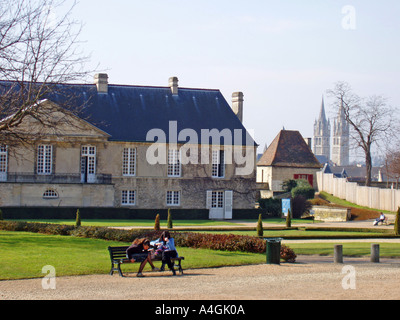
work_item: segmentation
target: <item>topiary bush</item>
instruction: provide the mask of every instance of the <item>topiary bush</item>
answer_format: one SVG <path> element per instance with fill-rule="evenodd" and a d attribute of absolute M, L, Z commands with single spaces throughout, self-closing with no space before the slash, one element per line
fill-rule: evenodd
<path fill-rule="evenodd" d="M 171 214 L 170 209 L 168 209 L 167 223 L 167 227 L 168 229 L 172 229 L 173 227 L 172 215 Z"/>
<path fill-rule="evenodd" d="M 80 227 L 81 225 L 81 218 L 80 211 L 81 210 L 77 209 L 76 216 L 76 224 L 75 222 L 76 227 Z"/>
<path fill-rule="evenodd" d="M 160 218 L 159 214 L 157 214 L 155 220 L 154 230 L 156 231 L 160 231 Z"/>
<path fill-rule="evenodd" d="M 258 237 L 262 237 L 263 235 L 263 229 L 262 218 L 262 214 L 259 214 L 259 218 L 258 219 L 256 231 L 257 231 L 257 235 Z"/>
<path fill-rule="evenodd" d="M 396 214 L 394 228 L 394 232 L 396 236 L 400 236 L 400 207 L 399 207 Z"/>

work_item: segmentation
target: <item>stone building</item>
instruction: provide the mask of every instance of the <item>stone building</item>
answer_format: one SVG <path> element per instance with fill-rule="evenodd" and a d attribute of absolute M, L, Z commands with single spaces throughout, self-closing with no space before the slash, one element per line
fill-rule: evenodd
<path fill-rule="evenodd" d="M 321 170 L 321 165 L 312 152 L 309 146 L 298 131 L 281 130 L 273 141 L 258 161 L 257 164 L 257 183 L 267 186 L 260 191 L 262 198 L 267 198 L 283 191 L 282 186 L 284 181 L 292 179 L 293 180 L 302 179 L 306 180 L 315 188 L 317 187 L 316 180 L 316 172 Z"/>
<path fill-rule="evenodd" d="M 344 114 L 343 105 L 339 109 L 337 117 L 335 119 L 333 127 L 333 133 L 332 156 L 332 161 L 335 165 L 340 166 L 349 166 L 349 148 L 350 150 L 349 142 L 350 136 L 349 129 L 349 125 L 346 120 Z"/>
<path fill-rule="evenodd" d="M 331 141 L 331 125 L 329 119 L 326 118 L 324 102 L 324 98 L 322 101 L 319 117 L 315 122 L 314 125 L 313 151 L 318 160 L 322 163 L 331 163 L 337 166 L 349 166 L 349 156 L 350 150 L 349 143 L 350 137 L 349 132 L 349 125 L 346 120 L 344 114 L 343 107 L 341 106 L 337 115 L 333 122 L 332 135 L 332 144 Z"/>
<path fill-rule="evenodd" d="M 62 84 L 44 100 L 40 102 L 44 107 L 59 108 L 59 116 L 71 118 L 57 128 L 56 132 L 51 129 L 38 141 L 33 141 L 27 146 L 8 147 L 4 142 L 0 148 L 0 207 L 80 207 L 158 209 L 176 208 L 183 209 L 209 209 L 209 218 L 230 219 L 234 209 L 254 209 L 255 197 L 255 151 L 257 146 L 242 124 L 243 110 L 243 93 L 233 93 L 231 108 L 219 90 L 180 88 L 176 77 L 170 78 L 168 87 L 120 85 L 109 84 L 107 74 L 96 74 L 94 84 Z M 67 102 L 82 107 L 78 116 L 66 113 L 62 106 L 67 98 L 60 91 L 69 93 Z M 39 124 L 32 118 L 26 118 L 20 128 L 30 130 Z"/>
<path fill-rule="evenodd" d="M 314 126 L 314 130 L 313 149 L 314 153 L 317 158 L 321 158 L 323 160 L 320 162 L 328 162 L 330 159 L 330 148 L 331 128 L 329 119 L 326 118 L 324 100 L 322 97 L 321 109 L 320 110 L 319 118 L 315 121 Z"/>

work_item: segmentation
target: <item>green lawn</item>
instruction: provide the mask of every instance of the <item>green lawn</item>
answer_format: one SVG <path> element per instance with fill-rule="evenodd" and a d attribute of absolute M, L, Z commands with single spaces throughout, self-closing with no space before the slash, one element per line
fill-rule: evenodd
<path fill-rule="evenodd" d="M 14 232 L 0 231 L 0 280 L 9 279 L 19 279 L 41 277 L 45 276 L 41 271 L 44 266 L 49 265 L 55 267 L 57 276 L 92 274 L 104 274 L 109 272 L 111 266 L 107 246 L 130 245 L 124 243 L 93 239 L 81 238 L 66 236 L 55 236 L 24 232 Z M 265 262 L 265 255 L 236 252 L 224 252 L 200 249 L 178 248 L 179 255 L 184 256 L 183 269 L 192 268 L 215 267 L 229 265 L 255 264 Z M 139 265 L 135 264 L 123 265 L 122 269 L 131 272 L 137 272 Z"/>
<path fill-rule="evenodd" d="M 19 279 L 41 277 L 45 276 L 41 271 L 44 266 L 49 265 L 55 267 L 57 276 L 92 274 L 107 274 L 111 268 L 107 246 L 129 245 L 129 243 L 65 236 L 46 235 L 37 233 L 0 231 L 0 280 L 9 279 Z M 178 248 L 179 255 L 186 257 L 183 263 L 184 269 L 265 263 L 265 254 L 256 254 L 237 252 L 227 252 L 202 249 Z M 264 237 L 288 237 L 293 236 L 298 237 L 311 235 L 315 237 L 339 236 L 354 236 L 366 233 L 344 231 L 340 232 L 326 231 L 282 230 L 264 230 Z M 333 255 L 333 243 L 314 243 L 306 244 L 292 243 L 288 245 L 299 255 L 309 254 L 316 255 Z M 359 242 L 355 239 L 353 243 L 343 243 L 344 255 L 349 256 L 370 255 L 371 243 Z M 400 244 L 382 243 L 380 247 L 381 257 L 400 257 Z M 121 223 L 125 225 L 126 221 L 106 220 L 89 221 L 101 226 L 107 226 L 114 223 Z M 123 265 L 123 271 L 137 272 L 139 264 Z M 228 231 L 231 233 L 255 236 L 255 231 Z M 197 221 L 185 221 L 191 225 L 198 225 L 202 223 Z M 135 220 L 135 224 L 140 223 L 153 225 L 153 222 L 146 221 L 142 222 Z M 62 220 L 72 225 L 74 220 Z M 216 223 L 212 221 L 205 221 L 209 223 Z M 373 233 L 366 234 L 371 237 Z"/>
<path fill-rule="evenodd" d="M 322 191 L 320 194 L 321 198 L 322 198 L 332 203 L 342 206 L 347 207 L 351 207 L 356 208 L 369 210 L 379 212 L 383 212 L 389 214 L 395 214 L 395 212 L 388 211 L 376 209 L 371 208 L 362 206 L 355 204 L 343 199 L 341 199 L 330 194 Z"/>
<path fill-rule="evenodd" d="M 337 238 L 344 237 L 342 238 L 351 237 L 385 237 L 386 234 L 378 232 L 370 232 L 344 231 L 331 231 L 315 230 L 317 231 L 309 230 L 286 230 L 264 230 L 263 235 L 264 238 L 280 237 L 289 238 Z M 202 233 L 216 233 L 221 234 L 226 233 L 238 235 L 255 236 L 257 235 L 256 231 L 200 231 L 195 232 Z"/>
<path fill-rule="evenodd" d="M 131 220 L 124 220 L 112 219 L 108 220 L 104 219 L 81 219 L 81 225 L 84 226 L 113 227 L 127 227 L 131 226 L 144 227 L 153 227 L 155 223 L 154 220 L 144 220 L 139 219 Z M 173 222 L 173 226 L 211 226 L 222 225 L 235 226 L 239 224 L 227 221 L 198 220 L 177 220 Z M 21 221 L 43 223 L 51 223 L 65 225 L 75 225 L 75 219 L 62 219 L 64 220 L 56 219 L 6 219 L 9 221 Z M 161 220 L 160 223 L 161 227 L 167 227 L 167 220 Z"/>

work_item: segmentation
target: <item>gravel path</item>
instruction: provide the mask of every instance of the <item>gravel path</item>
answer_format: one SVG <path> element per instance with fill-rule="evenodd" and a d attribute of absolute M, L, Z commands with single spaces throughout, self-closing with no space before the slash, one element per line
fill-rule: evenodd
<path fill-rule="evenodd" d="M 12 299 L 37 300 L 110 300 L 114 299 L 125 300 L 153 300 L 156 296 L 158 301 L 169 300 L 215 300 L 314 299 L 322 300 L 329 299 L 351 299 L 355 300 L 364 299 L 400 299 L 400 259 L 381 259 L 381 263 L 370 263 L 366 258 L 344 258 L 344 264 L 334 264 L 331 257 L 319 257 L 299 256 L 296 264 L 269 265 L 265 264 L 248 266 L 185 270 L 184 275 L 175 277 L 171 276 L 170 272 L 147 272 L 145 278 L 137 278 L 135 274 L 129 274 L 124 279 L 116 275 L 97 275 L 56 278 L 56 289 L 43 290 L 42 285 L 42 279 L 0 281 L 0 300 Z M 349 266 L 354 275 L 354 282 L 346 280 L 351 274 L 341 271 Z M 343 289 L 342 281 L 346 284 L 355 284 L 355 289 Z"/>
<path fill-rule="evenodd" d="M 381 259 L 380 263 L 371 263 L 368 258 L 344 258 L 344 264 L 333 264 L 333 257 L 309 256 L 298 256 L 296 264 L 269 265 L 265 264 L 248 266 L 185 270 L 183 276 L 172 277 L 170 272 L 146 272 L 144 278 L 139 278 L 133 273 L 124 278 L 114 275 L 96 275 L 56 278 L 56 288 L 44 290 L 42 286 L 43 279 L 0 281 L 0 300 L 152 300 L 157 299 L 158 301 L 171 300 L 258 300 L 270 299 L 313 300 L 329 300 L 400 299 L 400 259 Z M 307 242 L 359 242 L 363 241 L 376 243 L 385 242 L 394 242 L 399 243 L 400 239 L 372 239 L 338 240 L 308 240 Z M 326 227 L 334 226 L 347 227 L 371 227 L 371 220 L 361 222 L 331 223 L 317 224 Z M 353 284 L 355 288 L 345 289 L 342 284 Z M 284 240 L 283 243 L 304 242 L 296 240 Z M 393 228 L 393 226 L 383 226 L 382 228 Z M 243 226 L 255 225 L 243 223 Z"/>

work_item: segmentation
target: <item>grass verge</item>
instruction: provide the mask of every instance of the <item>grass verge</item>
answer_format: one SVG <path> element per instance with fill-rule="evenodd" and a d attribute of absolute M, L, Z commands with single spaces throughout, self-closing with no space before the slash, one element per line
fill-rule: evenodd
<path fill-rule="evenodd" d="M 56 276 L 63 276 L 93 274 L 107 274 L 111 266 L 107 246 L 129 245 L 129 243 L 65 236 L 56 236 L 25 232 L 16 232 L 0 231 L 0 280 L 13 279 L 39 278 L 45 276 L 42 272 L 42 268 L 47 265 L 53 266 L 56 271 Z M 184 256 L 183 269 L 194 268 L 215 267 L 233 265 L 255 264 L 265 262 L 265 255 L 237 252 L 228 252 L 200 249 L 178 248 L 179 255 Z M 140 264 L 129 264 L 122 267 L 125 272 L 137 272 Z"/>
<path fill-rule="evenodd" d="M 346 256 L 358 257 L 365 256 L 370 256 L 371 252 L 371 244 L 375 242 L 354 242 L 342 243 L 339 241 L 334 243 L 312 243 L 308 244 L 302 243 L 291 243 L 287 245 L 294 250 L 297 255 L 322 255 L 333 256 L 334 252 L 334 244 L 343 244 L 343 255 Z M 399 243 L 380 243 L 380 257 L 389 258 L 399 258 L 400 256 Z"/>

